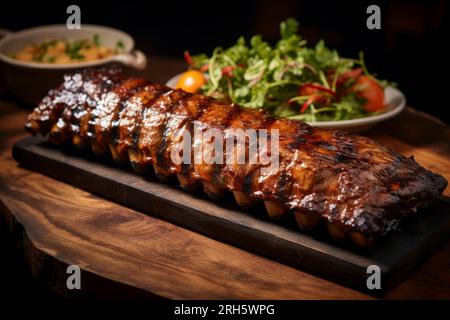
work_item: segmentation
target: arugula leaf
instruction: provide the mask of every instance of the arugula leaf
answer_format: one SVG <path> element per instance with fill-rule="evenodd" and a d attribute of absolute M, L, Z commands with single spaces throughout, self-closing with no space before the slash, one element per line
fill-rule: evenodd
<path fill-rule="evenodd" d="M 285 39 L 293 35 L 297 34 L 299 26 L 299 24 L 294 18 L 290 18 L 285 21 L 281 22 L 280 26 L 281 36 L 284 40 Z"/>

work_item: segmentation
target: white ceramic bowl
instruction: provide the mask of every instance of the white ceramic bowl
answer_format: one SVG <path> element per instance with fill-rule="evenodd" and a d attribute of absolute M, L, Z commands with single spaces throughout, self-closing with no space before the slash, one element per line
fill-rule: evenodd
<path fill-rule="evenodd" d="M 61 82 L 64 74 L 70 72 L 80 69 L 92 67 L 93 68 L 119 65 L 135 69 L 144 69 L 146 65 L 146 58 L 143 53 L 134 49 L 134 41 L 131 36 L 121 31 L 108 27 L 92 25 L 82 25 L 81 29 L 70 30 L 64 25 L 50 25 L 46 26 L 35 27 L 16 32 L 6 34 L 0 41 L 0 58 L 2 75 L 3 81 L 8 89 L 21 100 L 31 103 L 35 103 L 45 95 L 49 89 L 54 87 Z M 97 34 L 101 42 L 108 47 L 115 48 L 118 41 L 120 41 L 124 44 L 123 53 L 102 59 L 86 62 L 67 64 L 59 64 L 28 62 L 20 61 L 13 58 L 10 55 L 19 51 L 27 45 L 34 43 L 38 43 L 46 39 L 65 39 L 69 41 L 91 38 Z"/>
<path fill-rule="evenodd" d="M 400 113 L 406 107 L 406 99 L 403 93 L 399 90 L 393 87 L 388 86 L 385 90 L 385 99 L 386 111 L 380 114 L 363 118 L 347 120 L 335 121 L 307 122 L 310 125 L 316 127 L 331 129 L 338 129 L 355 132 L 361 132 L 367 130 L 375 124 L 389 119 Z M 181 74 L 178 74 L 167 81 L 166 85 L 170 87 L 174 88 Z"/>

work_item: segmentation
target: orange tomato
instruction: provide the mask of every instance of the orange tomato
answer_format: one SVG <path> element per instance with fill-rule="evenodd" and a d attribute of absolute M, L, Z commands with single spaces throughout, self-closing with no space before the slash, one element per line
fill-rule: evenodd
<path fill-rule="evenodd" d="M 366 104 L 364 105 L 364 109 L 369 112 L 373 112 L 381 110 L 384 108 L 384 89 L 380 86 L 378 82 L 371 77 L 362 75 L 357 78 L 355 86 L 356 86 L 357 94 L 367 100 Z"/>
<path fill-rule="evenodd" d="M 195 70 L 190 70 L 183 73 L 177 83 L 175 87 L 181 89 L 187 92 L 194 93 L 196 92 L 205 84 L 206 80 L 202 72 Z"/>

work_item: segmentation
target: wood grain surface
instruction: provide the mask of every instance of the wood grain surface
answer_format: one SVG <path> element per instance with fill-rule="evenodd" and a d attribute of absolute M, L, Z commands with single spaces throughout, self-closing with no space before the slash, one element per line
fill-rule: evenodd
<path fill-rule="evenodd" d="M 17 166 L 11 155 L 11 146 L 26 135 L 22 128 L 27 111 L 20 109 L 20 105 L 14 101 L 2 101 L 0 109 L 0 198 L 2 227 L 15 239 L 18 250 L 22 250 L 34 275 L 55 291 L 63 295 L 117 296 L 135 298 L 168 298 L 211 299 L 220 298 L 291 299 L 371 299 L 369 296 L 289 267 L 271 260 L 121 206 L 64 183 Z M 366 134 L 408 156 L 413 155 L 420 164 L 443 175 L 450 181 L 450 128 L 431 117 L 408 108 L 398 117 L 374 128 Z M 425 261 L 405 281 L 383 298 L 450 298 L 450 241 L 447 242 Z M 83 290 L 77 293 L 65 289 L 66 265 L 77 264 L 83 269 Z M 163 67 L 176 69 L 171 61 L 154 58 L 154 62 Z M 155 74 L 153 80 L 162 81 L 164 76 Z M 443 194 L 450 196 L 449 187 Z"/>
<path fill-rule="evenodd" d="M 420 259 L 425 257 L 445 240 L 450 230 L 450 198 L 441 198 L 419 212 L 417 217 L 402 224 L 401 231 L 393 231 L 381 239 L 374 250 L 359 250 L 350 243 L 338 244 L 330 239 L 324 230 L 318 230 L 313 234 L 299 231 L 294 220 L 277 223 L 260 213 L 265 212 L 263 207 L 257 207 L 251 212 L 246 212 L 240 208 L 230 194 L 221 200 L 213 201 L 204 195 L 188 193 L 179 188 L 178 183 L 162 183 L 151 175 L 144 177 L 132 171 L 129 166 L 117 166 L 111 159 L 98 157 L 90 152 L 83 153 L 72 147 L 54 146 L 43 137 L 28 137 L 14 145 L 12 152 L 14 159 L 24 167 L 75 186 L 140 212 L 163 219 L 217 240 L 223 241 L 326 279 L 372 294 L 381 295 L 393 288 L 408 275 Z M 367 267 L 374 264 L 381 268 L 382 290 L 370 291 L 367 287 Z M 114 220 L 115 216 L 111 215 L 103 219 Z M 100 223 L 96 228 L 101 229 L 104 225 Z"/>

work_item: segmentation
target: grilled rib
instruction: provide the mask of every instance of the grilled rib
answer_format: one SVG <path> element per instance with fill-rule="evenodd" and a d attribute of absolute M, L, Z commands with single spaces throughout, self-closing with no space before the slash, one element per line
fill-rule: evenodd
<path fill-rule="evenodd" d="M 116 162 L 130 161 L 133 168 L 138 172 L 143 172 L 153 167 L 156 174 L 162 181 L 175 174 L 185 190 L 196 190 L 200 185 L 211 198 L 220 198 L 225 191 L 231 191 L 240 207 L 248 208 L 259 202 L 264 202 L 268 215 L 274 219 L 294 216 L 301 229 L 313 229 L 324 223 L 335 240 L 352 239 L 358 246 L 371 247 L 375 239 L 396 227 L 400 221 L 426 205 L 441 194 L 448 182 L 441 176 L 428 171 L 416 163 L 413 158 L 407 158 L 388 149 L 370 139 L 340 131 L 315 129 L 300 121 L 272 118 L 262 110 L 246 109 L 232 105 L 198 94 L 192 94 L 148 82 L 142 79 L 125 77 L 117 70 L 92 70 L 65 76 L 65 82 L 46 96 L 29 116 L 25 128 L 32 133 L 49 134 L 50 140 L 57 144 L 68 141 L 80 147 L 90 146 L 95 153 L 102 154 L 109 151 Z M 230 129 L 279 129 L 279 170 L 262 176 L 262 164 L 194 164 L 176 164 L 171 160 L 171 152 L 181 144 L 180 129 L 193 133 L 194 122 L 199 123 L 206 128 L 215 128 L 225 133 Z M 193 137 L 193 147 L 198 143 Z"/>

